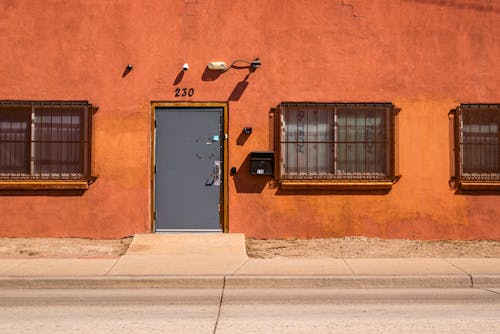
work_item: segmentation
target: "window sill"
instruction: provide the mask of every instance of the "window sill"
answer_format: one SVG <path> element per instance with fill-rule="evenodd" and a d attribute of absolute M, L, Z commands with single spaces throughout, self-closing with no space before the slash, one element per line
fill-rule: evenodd
<path fill-rule="evenodd" d="M 395 182 L 393 181 L 315 181 L 309 180 L 305 181 L 303 180 L 299 181 L 291 180 L 280 180 L 280 188 L 284 190 L 296 190 L 319 189 L 346 190 L 389 190 Z"/>
<path fill-rule="evenodd" d="M 89 186 L 95 179 L 91 180 L 73 180 L 69 181 L 53 180 L 14 181 L 0 181 L 0 190 L 87 190 Z"/>
<path fill-rule="evenodd" d="M 500 190 L 500 182 L 496 182 L 492 181 L 493 182 L 460 182 L 459 184 L 461 189 L 468 190 Z"/>

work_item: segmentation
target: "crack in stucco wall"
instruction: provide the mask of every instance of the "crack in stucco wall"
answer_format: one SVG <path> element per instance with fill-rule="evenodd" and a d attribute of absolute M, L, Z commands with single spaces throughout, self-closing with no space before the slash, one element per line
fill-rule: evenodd
<path fill-rule="evenodd" d="M 357 18 L 361 18 L 363 17 L 357 14 L 356 15 L 355 9 L 353 4 L 348 3 L 344 0 L 342 0 L 341 5 L 342 6 L 346 7 L 350 7 L 351 9 L 351 13 L 352 17 Z"/>

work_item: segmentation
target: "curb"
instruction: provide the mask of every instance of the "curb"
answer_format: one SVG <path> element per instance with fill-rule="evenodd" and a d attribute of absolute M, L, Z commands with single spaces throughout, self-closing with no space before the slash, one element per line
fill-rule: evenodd
<path fill-rule="evenodd" d="M 475 288 L 500 288 L 500 275 L 473 275 L 475 274 L 471 275 L 474 289 Z"/>
<path fill-rule="evenodd" d="M 0 277 L 0 289 L 120 289 L 143 288 L 202 289 L 240 289 L 263 288 L 285 288 L 289 289 L 298 288 L 356 288 L 360 289 L 367 288 L 500 288 L 500 275 L 477 275 L 473 276 L 463 275 L 349 275 L 327 276 L 240 276 L 236 275 L 224 276 L 92 276 L 70 277 Z"/>
<path fill-rule="evenodd" d="M 314 288 L 419 288 L 472 288 L 471 277 L 464 275 L 349 275 L 345 276 L 230 276 L 226 277 L 225 286 L 227 288 Z M 491 283 L 500 286 L 500 280 Z"/>
<path fill-rule="evenodd" d="M 120 289 L 143 288 L 172 288 L 221 289 L 224 284 L 224 276 L 116 276 L 112 277 L 106 276 L 88 276 L 86 277 L 7 277 L 0 278 L 0 289 Z"/>

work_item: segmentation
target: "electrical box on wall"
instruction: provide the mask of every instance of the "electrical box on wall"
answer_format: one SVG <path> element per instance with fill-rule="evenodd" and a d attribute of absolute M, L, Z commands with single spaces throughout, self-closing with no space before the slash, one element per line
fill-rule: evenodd
<path fill-rule="evenodd" d="M 272 176 L 274 171 L 274 151 L 263 151 L 259 152 L 250 152 L 250 175 L 259 175 Z"/>

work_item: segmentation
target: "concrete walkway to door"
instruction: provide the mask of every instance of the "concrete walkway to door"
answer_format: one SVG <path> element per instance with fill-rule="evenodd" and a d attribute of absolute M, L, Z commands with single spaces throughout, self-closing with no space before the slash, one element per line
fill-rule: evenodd
<path fill-rule="evenodd" d="M 111 272 L 115 275 L 127 275 L 135 270 L 143 275 L 226 275 L 236 272 L 248 259 L 246 251 L 244 234 L 230 234 L 214 233 L 212 234 L 139 234 L 135 236 L 125 256 L 120 259 Z"/>
<path fill-rule="evenodd" d="M 317 288 L 321 287 L 340 288 L 500 288 L 500 258 L 372 258 L 368 259 L 330 258 L 294 258 L 250 259 L 246 254 L 244 234 L 192 234 L 174 235 L 144 234 L 136 235 L 126 254 L 116 258 L 78 259 L 66 258 L 0 259 L 0 288 L 111 288 L 198 287 L 217 288 L 223 286 L 237 288 L 268 287 L 273 288 Z"/>

